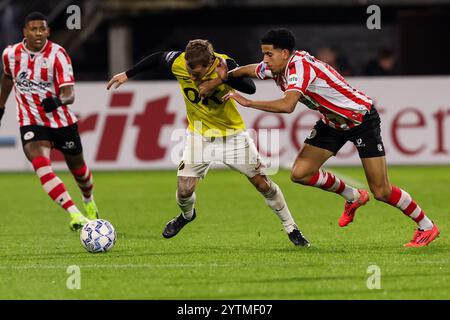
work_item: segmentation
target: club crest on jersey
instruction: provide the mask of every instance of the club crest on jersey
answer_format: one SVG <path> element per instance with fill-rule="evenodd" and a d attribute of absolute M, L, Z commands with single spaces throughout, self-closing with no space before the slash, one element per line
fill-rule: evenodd
<path fill-rule="evenodd" d="M 44 68 L 48 68 L 49 66 L 48 60 L 47 58 L 43 58 L 42 61 L 41 67 Z"/>
<path fill-rule="evenodd" d="M 31 140 L 35 136 L 34 132 L 30 131 L 29 131 L 25 133 L 24 136 L 24 140 L 26 141 Z"/>

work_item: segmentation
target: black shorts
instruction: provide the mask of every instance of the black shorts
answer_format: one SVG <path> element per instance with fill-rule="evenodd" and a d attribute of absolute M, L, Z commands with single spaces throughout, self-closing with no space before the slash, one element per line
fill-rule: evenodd
<path fill-rule="evenodd" d="M 34 125 L 24 126 L 20 128 L 22 144 L 24 146 L 28 143 L 34 141 L 41 141 L 43 140 L 51 142 L 53 148 L 60 150 L 63 154 L 76 155 L 82 153 L 82 146 L 80 137 L 78 131 L 78 127 L 76 123 L 69 126 L 60 128 L 52 128 L 41 126 Z"/>
<path fill-rule="evenodd" d="M 361 124 L 349 130 L 341 130 L 335 129 L 327 125 L 321 120 L 318 121 L 311 132 L 310 136 L 303 142 L 317 147 L 331 151 L 335 156 L 347 141 L 351 141 L 356 147 L 360 158 L 367 158 L 384 156 L 385 154 L 384 146 L 382 141 L 380 125 L 381 121 L 378 113 L 374 107 L 372 107 L 370 112 L 365 115 Z"/>

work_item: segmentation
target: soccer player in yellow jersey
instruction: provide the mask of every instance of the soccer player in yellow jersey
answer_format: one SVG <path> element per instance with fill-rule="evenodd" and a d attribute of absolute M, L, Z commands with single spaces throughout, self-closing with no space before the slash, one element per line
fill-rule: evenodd
<path fill-rule="evenodd" d="M 265 175 L 258 152 L 253 141 L 247 132 L 242 118 L 233 100 L 223 101 L 222 97 L 231 90 L 235 89 L 251 95 L 256 90 L 253 81 L 248 78 L 234 78 L 226 82 L 222 80 L 228 69 L 233 69 L 237 66 L 236 62 L 224 54 L 215 53 L 211 44 L 206 40 L 197 39 L 189 42 L 184 52 L 174 51 L 153 53 L 145 58 L 130 69 L 114 76 L 109 82 L 107 88 L 117 88 L 130 78 L 143 71 L 155 68 L 161 65 L 168 67 L 179 83 L 185 102 L 188 121 L 187 139 L 181 162 L 178 168 L 178 185 L 176 195 L 176 200 L 182 213 L 167 223 L 163 232 L 164 238 L 170 238 L 176 235 L 186 224 L 195 219 L 196 213 L 194 206 L 196 197 L 195 190 L 199 180 L 205 177 L 211 163 L 218 160 L 216 156 L 220 154 L 220 161 L 231 168 L 247 176 L 248 179 L 263 196 L 267 204 L 279 217 L 290 240 L 297 246 L 309 246 L 309 242 L 302 234 L 293 219 L 280 188 Z"/>

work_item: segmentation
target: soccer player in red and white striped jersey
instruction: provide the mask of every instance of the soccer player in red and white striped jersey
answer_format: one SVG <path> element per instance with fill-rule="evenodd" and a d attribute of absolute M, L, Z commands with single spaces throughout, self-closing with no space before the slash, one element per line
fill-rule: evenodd
<path fill-rule="evenodd" d="M 64 155 L 67 164 L 79 186 L 82 193 L 87 217 L 94 220 L 98 215 L 92 192 L 93 188 L 92 175 L 83 158 L 81 141 L 78 133 L 77 118 L 69 107 L 74 101 L 74 77 L 70 58 L 64 49 L 57 44 L 47 40 L 50 32 L 46 17 L 38 12 L 33 12 L 26 17 L 23 30 L 25 38 L 22 42 L 9 46 L 3 51 L 2 60 L 4 71 L 1 80 L 0 105 L 0 121 L 5 111 L 5 105 L 13 86 L 17 105 L 17 117 L 19 124 L 24 152 L 37 174 L 46 193 L 59 205 L 71 215 L 70 228 L 74 230 L 81 228 L 83 224 L 89 221 L 78 209 L 68 193 L 63 183 L 54 173 L 51 165 L 50 154 L 52 147 L 60 150 Z"/>
<path fill-rule="evenodd" d="M 348 140 L 353 142 L 357 148 L 371 191 L 376 199 L 396 207 L 418 224 L 413 239 L 404 246 L 415 247 L 427 245 L 439 235 L 439 229 L 426 215 L 406 191 L 390 184 L 388 178 L 386 162 L 380 127 L 380 118 L 370 97 L 351 87 L 335 69 L 304 51 L 295 51 L 295 38 L 291 31 L 286 29 L 272 29 L 262 38 L 261 45 L 264 60 L 260 63 L 240 67 L 226 73 L 222 72 L 221 77 L 226 80 L 230 77 L 248 76 L 261 79 L 273 79 L 284 93 L 284 97 L 274 101 L 256 101 L 247 99 L 235 92 L 228 93 L 223 99 L 233 99 L 245 107 L 277 113 L 291 113 L 299 101 L 311 109 L 321 113 L 322 119 L 317 122 L 294 163 L 290 177 L 294 182 L 319 188 L 341 195 L 346 201 L 344 211 L 339 221 L 341 228 L 352 222 L 357 209 L 369 201 L 369 193 L 364 190 L 358 190 L 321 168 L 324 163 L 338 152 Z"/>

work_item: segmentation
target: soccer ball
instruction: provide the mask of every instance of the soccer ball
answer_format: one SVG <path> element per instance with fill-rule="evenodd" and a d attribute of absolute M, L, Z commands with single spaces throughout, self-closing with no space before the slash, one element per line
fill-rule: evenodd
<path fill-rule="evenodd" d="M 116 232 L 114 228 L 110 222 L 102 219 L 97 219 L 91 221 L 84 226 L 81 231 L 80 235 L 80 239 L 83 245 L 87 251 L 92 253 L 103 252 L 109 251 L 114 245 L 116 241 Z"/>

